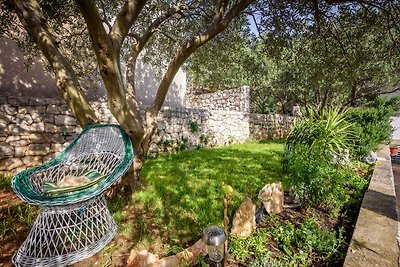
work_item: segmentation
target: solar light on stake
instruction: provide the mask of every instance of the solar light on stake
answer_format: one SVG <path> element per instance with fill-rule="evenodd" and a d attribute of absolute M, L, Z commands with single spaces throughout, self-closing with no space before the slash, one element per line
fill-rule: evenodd
<path fill-rule="evenodd" d="M 218 226 L 211 226 L 206 228 L 203 232 L 203 240 L 207 247 L 207 253 L 208 255 L 210 260 L 214 262 L 217 266 L 221 266 L 221 264 L 220 264 L 224 257 L 224 243 L 226 240 L 226 236 L 223 228 Z"/>

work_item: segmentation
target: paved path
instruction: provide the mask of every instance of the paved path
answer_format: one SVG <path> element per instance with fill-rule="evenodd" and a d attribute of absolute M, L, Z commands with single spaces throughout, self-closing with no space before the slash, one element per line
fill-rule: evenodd
<path fill-rule="evenodd" d="M 394 184 L 394 178 L 391 165 L 388 146 L 385 146 L 377 152 L 380 160 L 374 172 L 368 189 L 365 194 L 360 212 L 350 245 L 347 253 L 344 267 L 399 267 L 399 248 L 397 240 L 399 225 L 396 207 L 396 198 Z M 396 183 L 400 188 L 400 164 L 396 170 L 397 176 Z"/>

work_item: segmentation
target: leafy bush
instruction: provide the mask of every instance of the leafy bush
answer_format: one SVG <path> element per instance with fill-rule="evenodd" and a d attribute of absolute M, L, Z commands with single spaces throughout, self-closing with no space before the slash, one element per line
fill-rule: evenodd
<path fill-rule="evenodd" d="M 333 210 L 339 207 L 346 199 L 346 193 L 344 185 L 348 181 L 350 176 L 355 175 L 354 171 L 350 170 L 344 165 L 339 164 L 341 157 L 352 142 L 354 134 L 352 130 L 352 124 L 347 121 L 345 117 L 346 113 L 340 112 L 339 109 L 330 109 L 318 114 L 314 113 L 311 109 L 307 111 L 308 117 L 296 122 L 294 127 L 288 137 L 286 144 L 286 154 L 284 160 L 284 168 L 288 175 L 288 181 L 290 186 L 295 186 L 296 192 L 305 204 L 317 206 L 327 209 Z M 340 159 L 335 161 L 335 157 Z"/>
<path fill-rule="evenodd" d="M 392 133 L 392 128 L 390 124 L 391 118 L 400 106 L 400 98 L 387 99 L 382 97 L 379 97 L 361 107 L 351 108 L 347 114 L 347 118 L 354 124 L 354 129 L 357 137 L 352 144 L 352 150 L 357 158 L 364 158 L 370 151 L 375 149 L 379 144 L 389 141 Z"/>

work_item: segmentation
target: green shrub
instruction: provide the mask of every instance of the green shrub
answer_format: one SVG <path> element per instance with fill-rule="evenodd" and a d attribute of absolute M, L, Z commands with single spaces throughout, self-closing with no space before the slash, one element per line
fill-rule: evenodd
<path fill-rule="evenodd" d="M 330 108 L 318 114 L 314 110 L 310 109 L 306 110 L 307 117 L 300 120 L 296 121 L 294 126 L 288 136 L 286 144 L 287 150 L 290 152 L 296 152 L 296 150 L 307 148 L 307 151 L 311 151 L 318 150 L 325 151 L 327 155 L 334 153 L 337 154 L 341 154 L 349 145 L 354 138 L 354 132 L 352 128 L 353 126 L 346 118 L 346 112 L 341 112 L 339 108 Z"/>
<path fill-rule="evenodd" d="M 286 153 L 284 159 L 284 168 L 288 177 L 288 182 L 290 186 L 295 186 L 296 192 L 299 196 L 304 204 L 318 206 L 330 210 L 338 209 L 346 199 L 346 193 L 344 185 L 351 175 L 355 175 L 354 171 L 350 170 L 344 165 L 339 164 L 341 157 L 350 145 L 354 135 L 352 128 L 352 124 L 347 121 L 345 116 L 346 112 L 340 112 L 339 109 L 330 109 L 318 114 L 310 110 L 307 111 L 308 117 L 296 122 L 288 137 L 286 144 Z"/>
<path fill-rule="evenodd" d="M 353 108 L 350 109 L 347 114 L 347 118 L 354 124 L 354 128 L 356 135 L 356 137 L 353 142 L 351 148 L 357 158 L 364 158 L 372 150 L 376 149 L 379 144 L 390 141 L 392 131 L 392 127 L 390 126 L 391 118 L 399 108 L 399 102 L 400 98 L 387 99 L 382 97 L 379 97 L 361 107 Z"/>

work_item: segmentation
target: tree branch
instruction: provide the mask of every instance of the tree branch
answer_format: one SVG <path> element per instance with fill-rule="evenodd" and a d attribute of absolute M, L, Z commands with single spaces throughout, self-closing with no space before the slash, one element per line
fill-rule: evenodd
<path fill-rule="evenodd" d="M 118 15 L 114 24 L 111 31 L 110 36 L 116 50 L 119 53 L 121 46 L 134 22 L 137 18 L 147 0 L 127 0 Z"/>
<path fill-rule="evenodd" d="M 234 17 L 235 17 L 245 9 L 254 0 L 242 0 L 231 8 L 229 12 L 224 16 L 226 6 L 228 1 L 224 0 L 220 0 L 215 12 L 214 21 L 203 33 L 196 36 L 184 43 L 177 55 L 173 58 L 168 67 L 158 88 L 156 96 L 153 104 L 149 110 L 151 116 L 155 117 L 163 105 L 169 87 L 174 77 L 179 69 L 188 57 L 201 46 L 203 45 L 213 38 L 227 27 Z"/>
<path fill-rule="evenodd" d="M 23 1 L 17 0 L 13 0 L 14 7 L 19 18 L 25 29 L 34 40 L 46 58 L 54 73 L 58 89 L 69 106 L 82 127 L 92 124 L 98 121 L 94 110 L 86 99 L 80 88 L 78 80 L 71 65 L 58 47 L 59 43 L 48 29 L 45 21 L 46 21 L 36 0 L 27 0 Z"/>
<path fill-rule="evenodd" d="M 156 31 L 160 25 L 173 16 L 181 11 L 189 9 L 189 8 L 190 7 L 185 4 L 181 5 L 172 7 L 168 10 L 162 14 L 156 19 L 155 19 L 147 29 L 143 35 L 138 39 L 138 44 L 136 47 L 137 53 L 140 53 L 144 46 Z"/>

